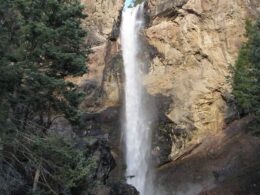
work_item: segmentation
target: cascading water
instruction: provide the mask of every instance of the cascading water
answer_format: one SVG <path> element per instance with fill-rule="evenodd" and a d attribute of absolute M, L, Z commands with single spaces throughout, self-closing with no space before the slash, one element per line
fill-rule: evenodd
<path fill-rule="evenodd" d="M 140 193 L 140 195 L 153 195 L 152 175 L 149 170 L 151 145 L 151 116 L 148 110 L 145 95 L 142 84 L 142 76 L 140 54 L 141 51 L 139 35 L 144 23 L 144 5 L 142 4 L 132 8 L 128 8 L 123 11 L 122 17 L 121 36 L 123 56 L 125 71 L 125 116 L 124 127 L 126 151 L 126 162 L 127 166 L 126 175 L 128 184 L 135 186 Z"/>

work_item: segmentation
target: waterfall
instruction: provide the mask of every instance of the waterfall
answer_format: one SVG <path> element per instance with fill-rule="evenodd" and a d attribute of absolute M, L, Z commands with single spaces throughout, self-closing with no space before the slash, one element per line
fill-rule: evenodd
<path fill-rule="evenodd" d="M 142 84 L 142 72 L 140 56 L 141 49 L 140 40 L 140 32 L 143 27 L 144 21 L 144 5 L 142 4 L 132 8 L 128 8 L 124 10 L 122 15 L 121 36 L 125 75 L 125 105 L 124 128 L 126 155 L 126 163 L 127 167 L 126 172 L 127 183 L 134 186 L 140 193 L 140 195 L 152 195 L 153 191 L 152 186 L 152 175 L 150 169 L 151 134 L 151 115 L 148 110 L 147 105 L 147 98 L 145 95 Z"/>

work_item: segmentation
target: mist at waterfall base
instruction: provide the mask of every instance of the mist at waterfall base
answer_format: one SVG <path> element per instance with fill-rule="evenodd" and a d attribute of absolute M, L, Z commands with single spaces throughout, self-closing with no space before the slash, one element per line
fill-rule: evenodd
<path fill-rule="evenodd" d="M 153 170 L 151 166 L 151 141 L 153 118 L 153 104 L 149 102 L 149 97 L 147 97 L 142 82 L 143 75 L 142 70 L 143 63 L 139 56 L 141 52 L 140 34 L 144 24 L 144 5 L 142 4 L 132 8 L 124 9 L 122 14 L 121 35 L 122 48 L 125 74 L 125 83 L 124 87 L 125 97 L 125 105 L 124 103 L 125 110 L 123 119 L 124 121 L 123 129 L 125 144 L 126 173 L 127 183 L 134 186 L 139 191 L 140 195 L 150 195 L 154 194 L 153 183 Z"/>

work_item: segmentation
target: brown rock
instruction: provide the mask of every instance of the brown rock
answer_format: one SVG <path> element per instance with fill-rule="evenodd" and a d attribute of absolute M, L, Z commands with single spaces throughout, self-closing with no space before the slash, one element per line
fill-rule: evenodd
<path fill-rule="evenodd" d="M 219 131 L 223 129 L 230 108 L 227 102 L 231 97 L 231 86 L 227 79 L 230 75 L 229 66 L 234 64 L 240 47 L 244 40 L 245 26 L 245 21 L 254 14 L 250 5 L 255 5 L 257 1 L 250 1 L 251 4 L 243 0 L 225 1 L 227 0 L 192 0 L 184 1 L 150 0 L 148 4 L 152 18 L 151 23 L 146 32 L 149 43 L 156 48 L 161 57 L 154 57 L 149 74 L 145 77 L 145 84 L 148 91 L 151 95 L 161 94 L 172 98 L 172 103 L 166 114 L 169 119 L 175 124 L 177 129 L 181 129 L 192 132 L 194 135 L 191 141 L 184 141 L 182 148 L 177 150 L 173 143 L 171 156 L 172 160 L 177 155 L 185 150 L 186 146 L 197 143 L 207 134 Z"/>
<path fill-rule="evenodd" d="M 120 60 L 120 48 L 118 38 L 118 33 L 114 33 L 116 29 L 118 32 L 118 26 L 120 23 L 120 16 L 123 5 L 123 0 L 82 0 L 82 2 L 85 6 L 85 11 L 88 16 L 83 22 L 83 26 L 87 29 L 88 35 L 86 41 L 91 47 L 92 52 L 88 57 L 88 73 L 80 77 L 67 78 L 67 79 L 78 85 L 86 92 L 87 96 L 81 107 L 82 110 L 90 112 L 98 112 L 111 106 L 118 105 L 120 99 L 121 87 L 119 80 L 121 72 L 120 66 L 122 63 Z M 113 35 L 113 39 L 109 36 Z"/>

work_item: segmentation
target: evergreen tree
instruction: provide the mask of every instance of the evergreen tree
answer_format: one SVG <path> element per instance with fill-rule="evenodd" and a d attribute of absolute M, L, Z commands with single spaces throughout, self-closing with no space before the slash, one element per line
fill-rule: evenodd
<path fill-rule="evenodd" d="M 19 18 L 18 14 L 14 11 L 14 2 L 11 0 L 0 0 L 0 148 L 3 147 L 2 143 L 4 140 L 5 134 L 10 132 L 12 126 L 10 122 L 8 122 L 10 108 L 9 103 L 10 98 L 14 91 L 15 86 L 19 81 L 20 77 L 19 72 L 19 67 L 17 67 L 15 63 L 16 53 L 17 34 L 16 33 L 18 28 Z"/>
<path fill-rule="evenodd" d="M 78 150 L 73 144 L 60 138 L 49 135 L 47 131 L 56 116 L 64 116 L 76 125 L 79 115 L 78 106 L 83 96 L 72 83 L 64 81 L 64 77 L 80 75 L 86 72 L 86 64 L 88 49 L 84 42 L 85 32 L 81 26 L 81 20 L 84 19 L 83 8 L 79 0 L 0 0 L 0 126 L 0 180 L 5 182 L 0 188 L 0 194 L 11 193 L 16 186 L 22 183 L 22 178 L 27 180 L 28 189 L 24 189 L 23 195 L 31 192 L 41 194 L 69 194 L 71 189 L 82 180 L 90 181 L 93 173 L 95 165 L 87 151 Z"/>
<path fill-rule="evenodd" d="M 132 8 L 136 6 L 137 6 L 137 5 L 142 3 L 146 1 L 144 0 L 133 0 L 131 4 L 127 7 Z"/>
<path fill-rule="evenodd" d="M 233 87 L 234 89 L 233 93 L 236 98 L 238 105 L 242 114 L 250 114 L 256 116 L 256 119 L 260 120 L 260 20 L 258 20 L 253 24 L 247 22 L 247 33 L 248 41 L 241 49 L 235 66 Z"/>
<path fill-rule="evenodd" d="M 133 3 L 134 7 L 135 6 L 144 2 L 146 0 L 134 0 Z"/>
<path fill-rule="evenodd" d="M 15 60 L 13 63 L 20 69 L 19 73 L 20 79 L 16 87 L 10 103 L 15 114 L 16 125 L 25 128 L 28 120 L 37 119 L 38 124 L 47 128 L 51 125 L 53 115 L 58 114 L 64 114 L 71 122 L 75 122 L 78 116 L 77 107 L 83 94 L 77 92 L 76 87 L 71 83 L 64 81 L 64 77 L 70 75 L 80 75 L 86 72 L 86 57 L 87 49 L 84 43 L 84 39 L 86 32 L 80 27 L 81 21 L 85 16 L 83 13 L 83 8 L 78 0 L 73 0 L 69 1 L 65 0 L 13 0 L 14 9 L 19 13 L 19 29 L 17 29 L 17 44 Z"/>

